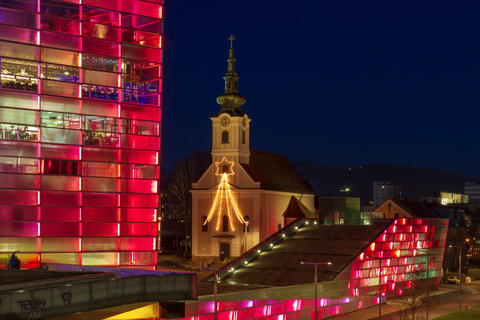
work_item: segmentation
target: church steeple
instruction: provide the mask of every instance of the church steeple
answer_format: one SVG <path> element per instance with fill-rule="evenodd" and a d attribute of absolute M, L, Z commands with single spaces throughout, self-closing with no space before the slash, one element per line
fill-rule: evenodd
<path fill-rule="evenodd" d="M 225 112 L 233 116 L 243 116 L 244 114 L 240 107 L 246 102 L 246 98 L 238 93 L 238 82 L 239 78 L 235 70 L 235 62 L 233 46 L 233 41 L 234 39 L 232 35 L 229 39 L 231 43 L 229 52 L 228 65 L 228 69 L 224 78 L 225 82 L 225 90 L 223 94 L 217 97 L 217 103 L 221 105 L 221 109 L 216 117 Z"/>

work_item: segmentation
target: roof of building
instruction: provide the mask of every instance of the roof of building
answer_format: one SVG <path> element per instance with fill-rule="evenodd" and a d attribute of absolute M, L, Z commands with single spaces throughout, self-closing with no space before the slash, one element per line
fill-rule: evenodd
<path fill-rule="evenodd" d="M 313 282 L 314 274 L 314 267 L 310 265 L 303 265 L 299 262 L 331 262 L 331 265 L 318 266 L 318 282 L 331 281 L 383 230 L 384 225 L 311 225 L 302 227 L 290 237 L 287 237 L 269 251 L 264 252 L 246 266 L 238 269 L 221 282 L 229 285 L 229 289 L 234 284 L 240 287 L 250 286 L 254 287 L 261 286 L 271 287 L 308 284 Z"/>
<path fill-rule="evenodd" d="M 315 214 L 311 211 L 294 196 L 292 196 L 286 210 L 285 211 L 283 215 L 284 218 L 315 218 Z"/>
<path fill-rule="evenodd" d="M 261 189 L 268 190 L 304 194 L 315 194 L 313 188 L 303 180 L 286 157 L 285 155 L 262 151 L 256 150 L 250 150 L 250 164 L 241 164 L 249 176 L 256 182 L 261 182 Z"/>
<path fill-rule="evenodd" d="M 422 202 L 406 200 L 392 199 L 388 199 L 400 207 L 412 217 L 415 218 L 440 218 L 442 217 L 432 210 Z"/>

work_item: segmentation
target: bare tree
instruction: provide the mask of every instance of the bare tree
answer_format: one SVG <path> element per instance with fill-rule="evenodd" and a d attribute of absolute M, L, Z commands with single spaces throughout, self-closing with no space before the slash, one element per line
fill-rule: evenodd
<path fill-rule="evenodd" d="M 172 171 L 169 176 L 169 182 L 167 188 L 167 192 L 169 193 L 171 204 L 177 208 L 183 221 L 184 221 L 186 234 L 185 245 L 185 257 L 187 256 L 189 239 L 191 239 L 191 224 L 192 202 L 192 196 L 190 192 L 192 187 L 192 183 L 197 181 L 206 170 L 211 163 L 211 155 L 209 150 L 201 151 L 194 149 L 189 154 L 189 155 L 179 160 Z"/>
<path fill-rule="evenodd" d="M 434 279 L 432 278 L 428 279 L 426 271 L 421 271 L 417 269 L 415 271 L 405 274 L 405 281 L 410 284 L 409 288 L 406 287 L 403 291 L 403 293 L 400 297 L 400 302 L 411 312 L 412 318 L 414 320 L 417 310 L 425 306 L 430 302 L 431 303 L 433 302 L 430 296 L 429 300 L 429 293 L 433 292 L 434 284 Z"/>

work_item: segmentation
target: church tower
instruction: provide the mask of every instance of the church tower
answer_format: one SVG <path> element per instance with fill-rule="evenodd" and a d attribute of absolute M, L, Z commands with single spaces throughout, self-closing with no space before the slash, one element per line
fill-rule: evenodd
<path fill-rule="evenodd" d="M 246 101 L 245 97 L 238 93 L 238 82 L 239 78 L 235 70 L 235 63 L 233 45 L 233 35 L 229 39 L 231 43 L 228 60 L 228 69 L 224 78 L 225 82 L 225 90 L 223 94 L 217 97 L 217 103 L 221 105 L 220 111 L 214 116 L 210 118 L 212 121 L 212 159 L 214 163 L 219 162 L 225 157 L 231 161 L 243 164 L 249 164 L 250 151 L 249 148 L 249 126 L 250 120 L 247 115 L 242 112 L 241 107 Z"/>

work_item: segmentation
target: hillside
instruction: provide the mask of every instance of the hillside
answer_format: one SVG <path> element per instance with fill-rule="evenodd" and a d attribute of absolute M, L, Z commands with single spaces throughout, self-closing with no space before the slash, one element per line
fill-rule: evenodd
<path fill-rule="evenodd" d="M 323 197 L 345 196 L 360 197 L 362 205 L 368 205 L 372 199 L 373 181 L 388 181 L 393 184 L 401 186 L 402 190 L 402 197 L 411 199 L 420 200 L 421 197 L 432 196 L 434 192 L 445 191 L 459 193 L 464 193 L 465 182 L 471 182 L 480 183 L 480 178 L 465 177 L 459 174 L 444 171 L 428 169 L 421 169 L 408 166 L 404 166 L 385 164 L 372 164 L 361 166 L 317 165 L 309 161 L 301 161 L 292 163 L 302 178 L 309 181 L 315 190 L 318 196 Z M 350 188 L 350 192 L 341 192 L 346 188 Z"/>

